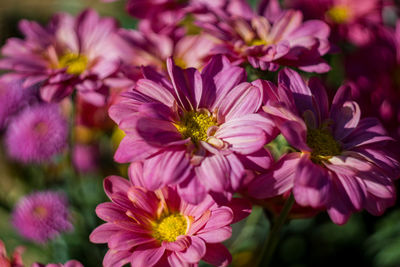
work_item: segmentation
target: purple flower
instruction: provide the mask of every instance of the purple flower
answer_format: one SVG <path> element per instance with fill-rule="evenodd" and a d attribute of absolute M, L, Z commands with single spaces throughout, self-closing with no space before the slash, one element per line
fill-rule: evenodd
<path fill-rule="evenodd" d="M 94 171 L 98 167 L 99 155 L 98 147 L 96 145 L 84 144 L 77 144 L 74 146 L 73 153 L 73 164 L 77 171 L 85 173 L 85 172 L 89 172 Z"/>
<path fill-rule="evenodd" d="M 125 94 L 126 98 L 110 108 L 109 115 L 126 134 L 113 158 L 120 163 L 144 161 L 145 169 L 145 186 L 151 190 L 174 184 L 179 185 L 179 193 L 189 203 L 200 203 L 209 191 L 216 192 L 230 198 L 231 194 L 240 188 L 245 174 L 245 168 L 266 169 L 271 161 L 271 155 L 262 147 L 274 138 L 277 133 L 274 123 L 260 112 L 264 95 L 258 81 L 251 83 L 244 82 L 245 74 L 243 69 L 232 65 L 226 58 L 217 55 L 204 68 L 201 73 L 194 68 L 182 69 L 176 66 L 172 60 L 166 60 L 170 80 L 147 68 L 143 68 L 145 78 L 138 81 L 136 86 L 132 91 Z"/>
<path fill-rule="evenodd" d="M 32 88 L 23 88 L 21 80 L 16 78 L 9 75 L 4 75 L 0 77 L 0 128 L 3 128 L 8 122 L 15 114 L 32 100 Z"/>
<path fill-rule="evenodd" d="M 69 221 L 69 215 L 67 201 L 66 197 L 61 193 L 49 191 L 45 191 L 41 192 L 36 192 L 24 197 L 17 203 L 12 216 L 12 224 L 23 237 L 32 241 L 40 243 L 44 243 L 51 239 L 55 238 L 57 236 L 62 232 L 68 231 L 72 229 L 72 225 Z"/>
<path fill-rule="evenodd" d="M 323 73 L 329 71 L 330 67 L 321 57 L 327 53 L 330 48 L 328 39 L 330 32 L 329 26 L 325 22 L 318 20 L 312 20 L 303 22 L 303 17 L 301 11 L 289 10 L 285 10 L 268 17 L 253 15 L 251 18 L 238 16 L 232 16 L 221 11 L 214 13 L 215 19 L 208 18 L 202 21 L 197 21 L 197 25 L 205 29 L 205 31 L 218 38 L 222 44 L 215 47 L 211 52 L 213 54 L 223 54 L 228 56 L 238 63 L 247 62 L 251 64 L 254 68 L 259 68 L 263 70 L 275 71 L 281 66 L 290 66 L 297 67 L 303 71 Z"/>
<path fill-rule="evenodd" d="M 364 209 L 375 215 L 381 215 L 387 207 L 394 204 L 396 195 L 393 180 L 398 178 L 400 171 L 400 164 L 385 146 L 390 139 L 377 119 L 373 118 L 360 119 L 361 113 L 358 104 L 350 99 L 350 87 L 342 86 L 336 94 L 330 107 L 326 91 L 317 79 L 311 78 L 307 85 L 297 72 L 285 69 L 279 73 L 279 84 L 277 88 L 269 82 L 264 83 L 266 92 L 271 98 L 264 107 L 265 112 L 271 115 L 283 135 L 291 145 L 299 151 L 285 155 L 265 173 L 256 178 L 249 187 L 249 191 L 252 196 L 259 198 L 265 198 L 282 194 L 291 189 L 298 204 L 318 209 L 326 209 L 333 222 L 337 224 L 344 224 L 352 213 Z"/>
<path fill-rule="evenodd" d="M 55 104 L 42 104 L 26 108 L 11 121 L 6 133 L 5 140 L 8 152 L 11 157 L 25 163 L 33 162 L 38 163 L 49 160 L 55 155 L 61 152 L 66 146 L 68 134 L 68 123 L 60 112 L 59 107 Z"/>
<path fill-rule="evenodd" d="M 119 56 L 117 47 L 118 39 L 116 22 L 110 18 L 100 18 L 94 10 L 86 10 L 75 18 L 67 14 L 56 14 L 48 26 L 43 27 L 36 23 L 23 20 L 20 24 L 20 29 L 25 36 L 25 39 L 10 38 L 2 49 L 4 58 L 0 60 L 0 68 L 11 71 L 15 74 L 25 79 L 24 86 L 41 83 L 41 97 L 46 101 L 59 101 L 72 93 L 75 88 L 88 101 L 97 105 L 105 105 L 108 89 L 104 83 L 105 79 L 117 71 L 119 66 Z"/>
<path fill-rule="evenodd" d="M 112 202 L 103 203 L 97 206 L 96 211 L 97 215 L 106 222 L 95 229 L 90 236 L 91 243 L 108 243 L 109 249 L 103 260 L 104 267 L 120 267 L 128 263 L 132 266 L 196 266 L 201 259 L 216 266 L 228 266 L 231 260 L 231 255 L 222 242 L 228 239 L 232 233 L 231 224 L 244 218 L 250 214 L 251 208 L 248 202 L 240 199 L 233 199 L 229 205 L 219 207 L 209 195 L 198 205 L 193 205 L 186 202 L 179 196 L 176 187 L 166 187 L 156 191 L 149 191 L 142 187 L 145 180 L 143 175 L 146 171 L 142 163 L 133 163 L 130 169 L 130 181 L 118 176 L 107 177 L 104 181 L 105 192 Z"/>

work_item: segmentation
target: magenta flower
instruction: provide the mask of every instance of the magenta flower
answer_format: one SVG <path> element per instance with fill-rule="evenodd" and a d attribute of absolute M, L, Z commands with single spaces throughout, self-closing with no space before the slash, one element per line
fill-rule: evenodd
<path fill-rule="evenodd" d="M 194 68 L 182 69 L 176 66 L 172 60 L 167 60 L 167 68 L 171 81 L 147 68 L 143 69 L 145 78 L 138 81 L 136 87 L 130 92 L 125 94 L 126 99 L 110 108 L 109 115 L 126 134 L 114 156 L 116 161 L 122 163 L 144 161 L 145 169 L 145 187 L 153 191 L 166 185 L 179 185 L 179 194 L 189 203 L 200 203 L 209 191 L 223 194 L 228 198 L 240 188 L 245 174 L 245 168 L 266 169 L 271 161 L 271 156 L 263 147 L 276 136 L 277 132 L 273 122 L 260 112 L 263 99 L 263 92 L 258 81 L 251 83 L 244 82 L 245 74 L 244 69 L 231 65 L 226 58 L 219 56 L 213 58 L 204 68 L 201 73 Z"/>
<path fill-rule="evenodd" d="M 39 192 L 33 193 L 24 197 L 17 203 L 12 216 L 12 221 L 13 225 L 19 233 L 19 234 L 25 238 L 38 243 L 44 243 L 51 239 L 55 238 L 57 236 L 62 232 L 68 231 L 72 229 L 72 225 L 69 220 L 68 206 L 66 197 L 61 193 L 49 191 Z"/>
<path fill-rule="evenodd" d="M 323 73 L 329 71 L 330 67 L 322 58 L 328 51 L 330 47 L 328 40 L 330 32 L 329 26 L 325 22 L 318 20 L 312 20 L 303 22 L 303 17 L 301 11 L 288 10 L 281 12 L 274 21 L 267 17 L 254 15 L 250 18 L 235 16 L 230 16 L 222 12 L 215 12 L 215 20 L 207 19 L 203 21 L 198 21 L 197 24 L 211 34 L 219 39 L 222 43 L 210 52 L 214 54 L 224 54 L 228 56 L 238 63 L 247 62 L 251 64 L 254 68 L 259 68 L 265 70 L 275 71 L 281 66 L 288 66 L 297 67 L 303 71 Z"/>
<path fill-rule="evenodd" d="M 130 170 L 130 182 L 118 176 L 110 176 L 104 180 L 104 190 L 112 202 L 103 203 L 97 206 L 96 212 L 99 217 L 107 222 L 94 230 L 89 237 L 92 243 L 108 243 L 109 250 L 105 256 L 103 262 L 104 267 L 119 267 L 129 263 L 133 266 L 196 266 L 199 261 L 203 260 L 217 266 L 228 266 L 231 260 L 231 256 L 228 250 L 220 243 L 230 238 L 232 231 L 230 224 L 235 222 L 247 216 L 251 209 L 248 203 L 236 198 L 229 206 L 218 206 L 210 196 L 205 197 L 203 202 L 193 206 L 181 199 L 175 187 L 168 187 L 155 191 L 149 191 L 142 187 L 144 180 L 143 174 L 147 171 L 141 163 L 133 163 Z"/>
<path fill-rule="evenodd" d="M 38 163 L 49 160 L 55 155 L 62 152 L 67 143 L 68 131 L 68 124 L 64 117 L 61 113 L 58 106 L 54 104 L 43 104 L 29 107 L 28 107 L 15 117 L 10 124 L 7 130 L 5 138 L 8 154 L 13 158 L 22 162 L 27 163 L 33 162 Z"/>
<path fill-rule="evenodd" d="M 10 120 L 16 114 L 34 98 L 34 94 L 31 92 L 35 89 L 29 88 L 23 88 L 22 83 L 24 82 L 20 80 L 8 75 L 4 75 L 0 77 L 0 129 L 4 127 Z"/>
<path fill-rule="evenodd" d="M 279 84 L 278 88 L 268 82 L 264 82 L 266 93 L 270 95 L 270 100 L 264 108 L 267 113 L 274 117 L 275 122 L 288 142 L 300 152 L 285 154 L 268 172 L 258 177 L 249 187 L 250 194 L 257 198 L 265 198 L 277 195 L 292 190 L 297 203 L 303 206 L 310 206 L 317 209 L 326 209 L 333 222 L 340 224 L 345 223 L 353 212 L 359 211 L 364 208 L 374 215 L 381 215 L 387 207 L 394 204 L 396 195 L 393 180 L 398 178 L 400 168 L 399 163 L 384 146 L 392 139 L 388 137 L 377 119 L 373 118 L 360 119 L 360 109 L 357 103 L 350 100 L 350 91 L 348 86 L 342 86 L 335 95 L 330 109 L 326 92 L 317 79 L 311 78 L 307 86 L 299 74 L 289 69 L 285 69 L 279 73 Z"/>
<path fill-rule="evenodd" d="M 382 16 L 383 0 L 316 0 L 284 0 L 287 6 L 301 10 L 307 19 L 320 19 L 325 21 L 332 26 L 333 30 L 334 39 L 345 39 L 359 45 L 366 44 L 373 36 L 372 25 L 382 24 Z"/>
<path fill-rule="evenodd" d="M 36 263 L 32 264 L 32 266 L 30 267 L 84 267 L 81 263 L 75 260 L 71 260 L 63 264 L 55 264 L 53 263 L 45 265 L 44 264 Z"/>
<path fill-rule="evenodd" d="M 11 71 L 25 79 L 25 87 L 41 82 L 41 97 L 46 101 L 58 101 L 71 94 L 75 88 L 88 101 L 97 105 L 105 105 L 108 89 L 103 81 L 118 70 L 119 62 L 118 50 L 116 46 L 118 39 L 116 22 L 110 18 L 100 18 L 93 10 L 86 10 L 76 18 L 66 14 L 59 14 L 54 17 L 47 27 L 42 27 L 36 23 L 23 20 L 20 24 L 20 28 L 26 39 L 10 38 L 2 49 L 4 58 L 0 60 L 0 68 Z"/>
<path fill-rule="evenodd" d="M 84 173 L 88 172 L 95 171 L 98 166 L 99 162 L 99 150 L 97 146 L 96 145 L 84 144 L 76 144 L 73 149 L 72 159 L 73 163 L 74 166 L 77 171 Z"/>

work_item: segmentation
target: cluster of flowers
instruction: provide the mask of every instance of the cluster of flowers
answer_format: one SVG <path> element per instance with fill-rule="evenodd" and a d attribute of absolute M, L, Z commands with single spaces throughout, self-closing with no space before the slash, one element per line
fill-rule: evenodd
<path fill-rule="evenodd" d="M 255 203 L 273 198 L 287 199 L 293 195 L 296 206 L 309 209 L 303 214 L 326 211 L 335 224 L 345 224 L 352 213 L 365 209 L 373 215 L 380 215 L 396 200 L 394 181 L 400 174 L 399 156 L 390 149 L 398 136 L 399 104 L 398 79 L 400 44 L 400 31 L 384 25 L 382 21 L 383 2 L 379 1 L 356 1 L 334 0 L 329 1 L 287 0 L 283 10 L 277 1 L 262 1 L 256 12 L 243 0 L 192 0 L 188 1 L 168 0 L 129 0 L 126 8 L 131 15 L 140 19 L 138 30 L 120 29 L 112 18 L 100 18 L 93 10 L 87 10 L 75 17 L 58 13 L 45 28 L 34 22 L 22 21 L 19 26 L 26 39 L 9 39 L 3 48 L 0 68 L 10 71 L 0 78 L 0 126 L 6 128 L 6 147 L 10 156 L 23 162 L 42 162 L 62 152 L 67 145 L 68 131 L 67 115 L 77 117 L 73 125 L 78 146 L 73 160 L 77 169 L 88 170 L 94 166 L 93 152 L 82 136 L 95 124 L 87 115 L 98 111 L 104 124 L 106 108 L 110 117 L 125 134 L 113 158 L 119 163 L 130 163 L 128 180 L 114 175 L 104 179 L 104 189 L 111 202 L 99 204 L 95 213 L 106 222 L 95 229 L 90 236 L 92 243 L 108 243 L 109 250 L 103 260 L 104 266 L 122 266 L 130 262 L 132 266 L 196 266 L 201 259 L 217 266 L 227 266 L 231 260 L 230 252 L 220 243 L 232 236 L 231 224 L 245 218 L 251 211 L 251 200 Z M 13 223 L 22 235 L 37 242 L 44 242 L 59 233 L 72 229 L 64 196 L 53 192 L 41 192 L 25 197 L 15 209 Z M 314 77 L 305 80 L 294 68 L 304 73 L 327 73 L 331 68 L 322 56 L 339 50 L 344 41 L 359 47 L 358 53 L 346 58 L 346 74 L 349 81 L 340 87 L 332 99 L 322 82 Z M 291 148 L 287 153 L 274 158 L 266 146 L 282 135 Z M 72 260 L 63 266 L 81 266 Z M 78 106 L 77 113 L 71 111 L 71 102 Z M 277 79 L 263 79 L 268 74 L 276 75 Z M 390 133 L 386 132 L 378 118 L 382 119 Z M 0 259 L 8 261 L 2 248 Z M 19 258 L 14 256 L 14 266 L 18 266 Z M 237 192 L 247 199 L 233 197 Z"/>

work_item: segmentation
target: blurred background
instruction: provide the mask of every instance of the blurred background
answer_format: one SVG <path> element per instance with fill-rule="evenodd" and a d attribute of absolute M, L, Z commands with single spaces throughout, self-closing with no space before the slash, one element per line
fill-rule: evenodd
<path fill-rule="evenodd" d="M 101 262 L 106 250 L 106 246 L 90 244 L 87 236 L 101 222 L 94 213 L 96 205 L 106 200 L 102 185 L 102 177 L 97 173 L 85 174 L 76 184 L 71 181 L 73 174 L 53 166 L 47 166 L 46 174 L 35 165 L 23 170 L 5 157 L 4 148 L 0 152 L 0 239 L 4 241 L 9 254 L 19 245 L 26 247 L 23 256 L 26 267 L 35 262 L 64 262 L 70 259 L 77 259 L 88 267 L 101 266 Z M 391 267 L 400 266 L 400 209 L 398 204 L 380 217 L 375 217 L 365 213 L 355 214 L 345 226 L 334 225 L 324 213 L 310 219 L 301 219 L 290 221 L 284 231 L 273 261 L 273 266 L 288 266 L 292 267 L 309 266 L 360 266 Z M 45 245 L 38 245 L 25 240 L 18 235 L 10 224 L 10 213 L 13 206 L 21 196 L 30 192 L 34 189 L 39 190 L 50 188 L 56 190 L 63 188 L 69 197 L 74 225 L 74 231 L 65 234 Z M 0 0 L 0 42 L 2 46 L 7 38 L 21 36 L 18 30 L 18 21 L 22 19 L 34 20 L 45 24 L 54 13 L 62 11 L 76 14 L 88 7 L 95 8 L 102 16 L 111 16 L 117 19 L 123 27 L 134 28 L 137 22 L 124 11 L 125 2 L 103 3 L 98 0 Z M 250 217 L 234 226 L 234 236 L 226 243 L 233 254 L 234 260 L 231 266 L 254 266 L 259 251 L 269 228 L 269 223 L 266 215 L 262 209 L 256 207 Z M 111 162 L 104 161 L 102 173 L 116 174 L 125 171 Z M 107 142 L 109 135 L 100 147 L 102 158 L 112 158 L 112 147 Z"/>

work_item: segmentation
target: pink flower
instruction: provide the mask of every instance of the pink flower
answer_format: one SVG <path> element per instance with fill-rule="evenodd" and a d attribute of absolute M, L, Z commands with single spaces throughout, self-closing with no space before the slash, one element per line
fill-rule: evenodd
<path fill-rule="evenodd" d="M 39 192 L 33 193 L 22 198 L 17 204 L 13 212 L 12 221 L 13 225 L 20 234 L 22 236 L 32 241 L 40 243 L 44 243 L 51 239 L 55 238 L 57 236 L 62 232 L 68 231 L 72 229 L 72 226 L 69 220 L 68 206 L 66 197 L 60 193 L 49 191 Z"/>
<path fill-rule="evenodd" d="M 24 248 L 22 247 L 17 247 L 14 252 L 12 256 L 12 258 L 8 258 L 7 255 L 6 249 L 4 244 L 0 239 L 0 266 L 3 267 L 24 267 L 24 265 L 22 259 L 22 255 Z"/>
<path fill-rule="evenodd" d="M 345 57 L 346 78 L 355 84 L 353 91 L 353 96 L 360 104 L 363 115 L 379 117 L 385 127 L 391 135 L 397 139 L 400 137 L 400 45 L 400 21 L 398 21 L 396 29 L 385 27 L 376 27 L 374 31 L 374 38 L 366 45 L 364 45 L 357 50 Z"/>
<path fill-rule="evenodd" d="M 250 212 L 250 206 L 238 199 L 234 199 L 230 206 L 218 206 L 210 196 L 205 197 L 203 202 L 193 206 L 181 199 L 175 187 L 166 187 L 156 191 L 148 191 L 143 187 L 145 167 L 140 163 L 134 163 L 130 169 L 130 181 L 117 176 L 110 176 L 104 180 L 104 188 L 107 195 L 112 201 L 98 205 L 96 209 L 97 215 L 108 223 L 99 226 L 89 235 L 92 243 L 108 243 L 109 250 L 105 256 L 103 262 L 104 267 L 119 267 L 129 263 L 133 266 L 196 266 L 199 261 L 203 260 L 217 266 L 228 266 L 231 260 L 231 256 L 228 250 L 220 243 L 230 238 L 232 231 L 230 224 L 235 222 L 247 216 Z"/>
<path fill-rule="evenodd" d="M 84 267 L 81 263 L 75 260 L 71 260 L 63 264 L 55 264 L 53 263 L 45 265 L 44 264 L 36 263 L 32 264 L 32 266 L 30 267 Z"/>
<path fill-rule="evenodd" d="M 271 161 L 271 156 L 263 147 L 276 136 L 277 132 L 273 122 L 260 112 L 263 99 L 263 92 L 258 81 L 251 83 L 244 82 L 245 74 L 243 69 L 232 65 L 226 58 L 219 56 L 213 58 L 204 68 L 201 73 L 194 68 L 182 69 L 176 66 L 172 60 L 166 61 L 170 80 L 147 68 L 143 69 L 145 78 L 138 81 L 136 86 L 132 91 L 125 94 L 126 99 L 110 108 L 109 115 L 126 134 L 114 156 L 116 161 L 122 163 L 144 161 L 145 169 L 145 187 L 151 191 L 167 185 L 178 185 L 180 195 L 189 203 L 200 203 L 209 191 L 223 194 L 228 198 L 240 188 L 245 174 L 245 168 L 267 169 Z"/>
<path fill-rule="evenodd" d="M 254 15 L 250 18 L 238 16 L 231 16 L 223 12 L 215 12 L 215 20 L 209 19 L 197 21 L 197 25 L 203 28 L 209 33 L 219 39 L 222 43 L 210 52 L 214 54 L 224 54 L 228 56 L 238 63 L 247 62 L 251 64 L 254 68 L 259 68 L 265 70 L 275 71 L 281 66 L 290 66 L 297 67 L 303 71 L 323 73 L 329 71 L 330 67 L 322 58 L 328 51 L 330 47 L 328 40 L 330 32 L 329 26 L 321 20 L 312 20 L 303 22 L 303 17 L 301 11 L 289 10 L 286 11 L 281 11 L 278 15 L 267 17 Z"/>
<path fill-rule="evenodd" d="M 183 68 L 193 67 L 198 69 L 204 66 L 209 56 L 209 51 L 215 46 L 215 42 L 214 38 L 206 34 L 188 35 L 174 41 L 173 39 L 166 35 L 149 32 L 144 32 L 133 30 L 121 30 L 120 33 L 122 37 L 127 43 L 124 54 L 128 55 L 122 60 L 128 65 L 139 67 L 142 66 L 152 66 L 158 71 L 166 72 L 166 67 L 165 62 L 167 58 L 172 57 L 177 65 Z"/>
<path fill-rule="evenodd" d="M 119 54 L 116 46 L 118 39 L 116 22 L 110 18 L 100 18 L 93 10 L 86 10 L 76 18 L 66 14 L 56 14 L 48 26 L 42 27 L 36 23 L 23 20 L 20 24 L 20 28 L 26 39 L 10 38 L 2 49 L 3 57 L 0 61 L 0 68 L 11 71 L 25 79 L 24 85 L 29 86 L 34 84 L 41 83 L 41 97 L 46 101 L 59 101 L 72 93 L 75 88 L 88 101 L 97 105 L 104 105 L 108 94 L 108 88 L 104 83 L 105 79 L 115 73 L 119 66 Z"/>
<path fill-rule="evenodd" d="M 345 39 L 359 45 L 367 43 L 373 36 L 373 32 L 369 26 L 371 25 L 382 24 L 382 16 L 383 0 L 316 0 L 285 0 L 286 5 L 292 8 L 299 9 L 304 12 L 306 18 L 311 19 L 320 19 L 325 21 L 332 26 L 333 30 L 334 39 Z"/>
<path fill-rule="evenodd" d="M 68 134 L 68 123 L 60 111 L 59 107 L 55 104 L 39 104 L 25 109 L 15 117 L 13 119 L 10 123 L 6 133 L 5 140 L 8 154 L 13 158 L 24 163 L 29 163 L 33 162 L 38 163 L 45 161 L 49 161 L 54 155 L 61 153 L 66 146 Z"/>
<path fill-rule="evenodd" d="M 97 146 L 98 145 L 82 144 L 77 144 L 74 146 L 73 153 L 73 158 L 72 156 L 74 166 L 76 170 L 83 173 L 95 171 L 99 164 L 99 150 Z"/>
<path fill-rule="evenodd" d="M 277 88 L 269 82 L 264 82 L 266 93 L 270 95 L 270 101 L 264 106 L 264 110 L 273 117 L 282 134 L 292 146 L 299 151 L 282 156 L 268 171 L 258 177 L 249 187 L 250 194 L 257 198 L 265 198 L 280 195 L 291 190 L 297 203 L 303 206 L 309 206 L 316 209 L 326 209 L 333 222 L 340 224 L 345 223 L 353 212 L 359 211 L 364 208 L 374 215 L 381 215 L 387 207 L 394 204 L 396 195 L 393 180 L 398 178 L 400 168 L 399 163 L 385 147 L 388 141 L 392 140 L 385 132 L 377 119 L 373 118 L 360 119 L 360 109 L 357 103 L 350 99 L 350 91 L 348 86 L 342 86 L 336 94 L 330 108 L 326 92 L 317 79 L 310 79 L 308 86 L 297 72 L 285 69 L 279 73 L 279 84 Z"/>

